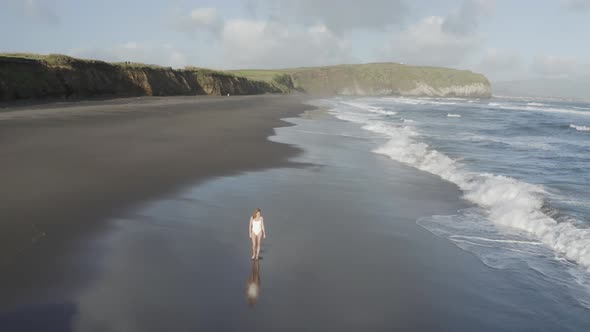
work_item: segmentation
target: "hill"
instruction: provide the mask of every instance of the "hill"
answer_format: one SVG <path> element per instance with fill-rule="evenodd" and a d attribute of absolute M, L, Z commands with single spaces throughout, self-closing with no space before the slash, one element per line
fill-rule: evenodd
<path fill-rule="evenodd" d="M 280 86 L 284 90 L 294 89 L 314 94 L 329 95 L 392 95 L 442 97 L 470 97 L 487 98 L 491 97 L 491 85 L 485 76 L 470 71 L 436 67 L 411 66 L 394 63 L 372 63 L 370 64 L 354 64 L 320 67 L 297 68 L 277 70 L 233 70 L 232 73 L 252 79 L 261 80 Z"/>

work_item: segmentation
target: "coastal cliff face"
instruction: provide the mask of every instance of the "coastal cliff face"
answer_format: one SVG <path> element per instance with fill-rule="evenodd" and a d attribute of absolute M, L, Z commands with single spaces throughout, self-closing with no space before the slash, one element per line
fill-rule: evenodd
<path fill-rule="evenodd" d="M 489 84 L 487 85 L 483 83 L 476 83 L 460 85 L 451 85 L 453 86 L 435 88 L 425 83 L 417 82 L 416 84 L 416 88 L 408 91 L 399 91 L 399 94 L 405 96 L 417 96 L 440 97 L 462 97 L 467 98 L 471 97 L 486 98 L 491 98 L 491 88 Z"/>
<path fill-rule="evenodd" d="M 491 88 L 482 83 L 476 83 L 464 85 L 456 85 L 445 87 L 434 87 L 426 83 L 420 82 L 416 82 L 416 88 L 408 90 L 398 89 L 376 88 L 364 89 L 358 86 L 354 86 L 353 88 L 345 88 L 341 89 L 336 92 L 338 95 L 361 96 L 379 96 L 396 95 L 412 97 L 459 97 L 468 98 L 472 97 L 477 98 L 491 98 Z"/>
<path fill-rule="evenodd" d="M 95 60 L 82 60 L 60 55 L 38 56 L 0 55 L 0 101 L 9 101 L 23 99 L 58 98 L 62 99 L 95 97 L 100 96 L 141 96 L 204 95 L 247 94 L 278 93 L 282 91 L 268 82 L 255 81 L 227 73 L 197 68 L 190 68 L 179 70 L 169 68 L 130 63 L 113 64 Z"/>
<path fill-rule="evenodd" d="M 64 99 L 76 99 L 105 96 L 162 96 L 185 95 L 235 95 L 300 92 L 316 95 L 385 95 L 443 97 L 491 98 L 491 85 L 485 76 L 470 71 L 445 68 L 409 66 L 395 63 L 381 63 L 286 69 L 280 70 L 252 70 L 218 71 L 191 67 L 177 69 L 133 63 L 109 63 L 101 61 L 77 59 L 62 55 L 0 54 L 0 101 L 53 98 Z"/>

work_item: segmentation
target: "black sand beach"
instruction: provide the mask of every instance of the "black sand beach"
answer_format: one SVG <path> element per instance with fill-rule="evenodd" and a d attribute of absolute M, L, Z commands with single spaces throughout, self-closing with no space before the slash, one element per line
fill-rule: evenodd
<path fill-rule="evenodd" d="M 56 257 L 73 250 L 71 244 L 85 234 L 91 234 L 93 228 L 102 226 L 104 221 L 145 200 L 211 177 L 245 170 L 285 165 L 287 157 L 295 155 L 299 150 L 265 140 L 275 127 L 285 125 L 279 118 L 296 115 L 310 107 L 300 104 L 300 98 L 276 96 L 249 96 L 245 97 L 200 97 L 139 98 L 5 108 L 0 113 L 0 147 L 2 184 L 0 188 L 0 252 L 2 297 L 0 308 L 7 308 L 20 302 L 27 293 L 43 291 L 52 283 L 69 279 L 71 274 L 60 271 Z"/>
<path fill-rule="evenodd" d="M 106 139 L 113 150 L 124 144 L 119 155 L 130 163 L 113 164 L 112 159 L 88 171 L 99 191 L 86 197 L 87 187 L 69 187 L 76 192 L 52 202 L 59 214 L 51 215 L 51 204 L 42 212 L 57 219 L 66 214 L 77 198 L 78 206 L 67 223 L 46 222 L 47 234 L 11 263 L 3 276 L 0 330 L 22 331 L 271 331 L 294 330 L 325 331 L 569 331 L 583 330 L 589 324 L 580 308 L 551 297 L 541 290 L 554 285 L 528 285 L 516 271 L 490 269 L 473 256 L 415 224 L 417 219 L 435 214 L 450 214 L 467 206 L 456 186 L 437 177 L 397 163 L 370 152 L 374 142 L 365 139 L 359 129 L 316 110 L 291 120 L 298 125 L 275 129 L 278 134 L 267 141 L 273 127 L 286 125 L 278 117 L 294 116 L 309 108 L 295 98 L 265 96 L 224 99 L 166 98 L 149 102 L 136 112 L 110 113 L 110 106 L 104 108 L 108 114 L 76 118 L 69 127 L 63 123 L 69 118 L 41 119 L 41 123 L 62 123 L 62 127 L 34 126 L 31 119 L 15 120 L 12 135 L 22 154 L 34 146 L 47 157 L 57 155 L 60 149 L 47 149 L 40 133 L 49 132 L 63 140 L 78 132 L 76 166 L 87 158 L 82 142 L 92 136 L 94 145 Z M 247 228 L 248 216 L 256 206 L 263 210 L 268 234 L 257 271 L 252 265 Z M 248 299 L 249 283 L 259 279 L 257 299 Z M 14 198 L 21 210 L 33 218 L 35 209 Z M 25 168 L 14 162 L 13 177 L 26 175 Z M 77 175 L 75 184 L 86 177 L 66 168 L 67 174 Z M 25 139 L 41 127 L 33 144 Z M 37 197 L 15 186 L 28 200 Z M 115 170 L 126 169 L 105 183 L 105 176 L 115 174 Z M 64 231 L 55 241 L 51 229 Z M 145 170 L 146 154 L 154 167 Z M 59 158 L 53 158 L 51 170 L 57 169 Z M 156 145 L 155 152 L 142 146 L 147 143 Z M 57 128 L 66 128 L 59 136 Z"/>

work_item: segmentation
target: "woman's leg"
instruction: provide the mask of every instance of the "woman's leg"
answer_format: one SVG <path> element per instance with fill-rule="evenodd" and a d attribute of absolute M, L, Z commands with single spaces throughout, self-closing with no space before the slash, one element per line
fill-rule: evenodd
<path fill-rule="evenodd" d="M 257 258 L 258 260 L 261 247 L 262 234 L 260 234 L 256 236 L 256 260 Z"/>
<path fill-rule="evenodd" d="M 252 259 L 254 259 L 256 258 L 256 254 L 257 240 L 256 241 L 257 237 L 255 234 L 252 234 L 251 240 L 252 242 Z"/>

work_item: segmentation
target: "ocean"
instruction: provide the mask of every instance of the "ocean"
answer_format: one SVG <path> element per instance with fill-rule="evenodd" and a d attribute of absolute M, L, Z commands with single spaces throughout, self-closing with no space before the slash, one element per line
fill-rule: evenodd
<path fill-rule="evenodd" d="M 517 98 L 496 98 L 485 100 L 388 97 L 378 98 L 339 98 L 314 100 L 314 104 L 329 110 L 336 118 L 358 124 L 366 133 L 366 139 L 372 140 L 371 150 L 396 162 L 433 174 L 456 185 L 470 206 L 453 214 L 434 215 L 418 219 L 416 223 L 436 235 L 450 241 L 463 250 L 473 254 L 486 265 L 494 269 L 518 271 L 533 285 L 549 281 L 581 306 L 590 307 L 590 103 Z"/>

